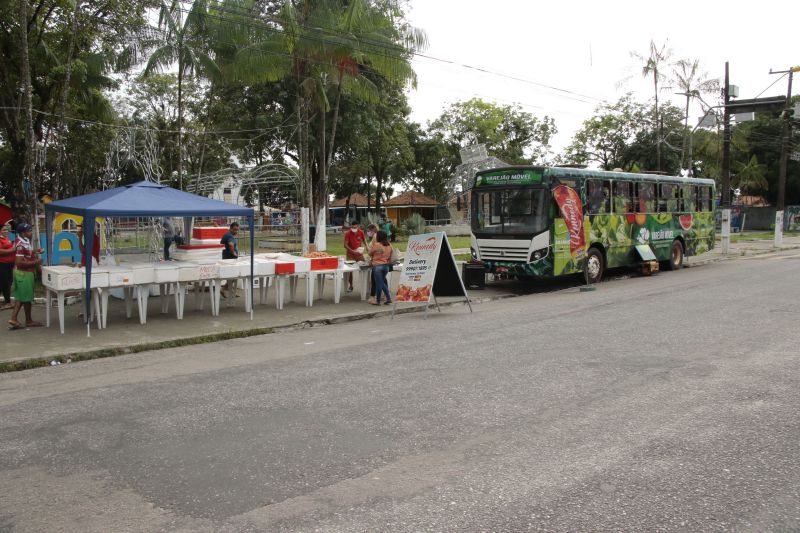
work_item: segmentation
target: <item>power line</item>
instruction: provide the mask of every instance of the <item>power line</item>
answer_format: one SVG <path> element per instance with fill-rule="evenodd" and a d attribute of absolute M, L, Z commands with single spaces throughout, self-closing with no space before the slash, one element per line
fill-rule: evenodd
<path fill-rule="evenodd" d="M 786 77 L 788 73 L 784 73 L 783 75 L 778 78 L 766 88 L 759 93 L 755 98 L 758 98 L 762 95 L 773 86 L 785 77 Z"/>
<path fill-rule="evenodd" d="M 485 68 L 445 59 L 406 49 L 400 46 L 389 46 L 384 43 L 361 38 L 360 40 L 377 48 L 401 53 L 396 54 L 379 53 L 375 55 L 387 58 L 399 58 L 403 53 L 441 63 L 449 64 L 466 69 L 520 82 L 557 92 L 563 97 L 584 103 L 592 103 L 585 100 L 587 99 L 602 103 L 604 99 L 551 85 L 545 84 L 518 76 L 502 73 Z M 243 17 L 248 17 L 248 20 L 233 20 L 223 16 L 209 13 L 205 15 L 220 21 L 238 24 L 248 27 L 261 29 L 273 33 L 286 34 L 286 30 L 282 30 L 266 25 L 262 20 L 256 23 L 252 22 L 252 14 L 236 10 L 221 8 L 221 12 Z M 302 24 L 297 25 L 302 28 L 316 30 L 322 30 L 332 36 L 348 36 L 331 28 L 315 27 L 311 28 Z M 324 44 L 338 44 L 324 38 L 305 35 L 306 39 Z M 240 44 L 213 37 L 212 41 L 239 47 Z M 278 52 L 261 50 L 260 52 L 269 55 L 276 55 L 291 58 L 291 55 Z M 191 10 L 181 7 L 176 9 L 183 13 L 188 14 Z M 312 62 L 329 65 L 326 61 L 310 60 Z M 277 24 L 282 24 L 280 20 L 266 19 Z"/>
<path fill-rule="evenodd" d="M 226 134 L 258 132 L 263 133 L 282 129 L 290 127 L 289 122 L 295 113 L 292 113 L 281 125 L 267 128 L 246 129 L 238 130 L 210 130 L 206 131 L 192 130 L 183 131 L 175 130 L 167 130 L 143 126 L 108 123 L 68 116 L 62 117 L 66 120 L 87 124 L 119 129 L 135 131 L 146 131 L 158 133 L 193 135 L 203 135 Z M 62 119 L 60 115 L 35 109 L 32 112 L 40 115 Z M 19 107 L 0 107 L 3 110 L 22 110 L 25 108 Z"/>

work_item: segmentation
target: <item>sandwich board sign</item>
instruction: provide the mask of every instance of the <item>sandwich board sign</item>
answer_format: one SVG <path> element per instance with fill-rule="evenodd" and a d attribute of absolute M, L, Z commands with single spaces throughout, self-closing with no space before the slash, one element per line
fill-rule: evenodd
<path fill-rule="evenodd" d="M 425 316 L 427 317 L 428 308 L 431 298 L 440 312 L 436 296 L 463 296 L 472 313 L 471 305 L 448 241 L 444 231 L 410 236 L 404 260 L 404 265 L 399 280 L 398 289 L 393 302 L 392 318 L 398 303 L 415 303 L 426 302 Z"/>

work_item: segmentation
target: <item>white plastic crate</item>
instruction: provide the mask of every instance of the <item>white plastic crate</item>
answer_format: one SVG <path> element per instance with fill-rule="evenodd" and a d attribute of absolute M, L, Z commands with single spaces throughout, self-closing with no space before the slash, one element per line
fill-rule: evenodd
<path fill-rule="evenodd" d="M 108 276 L 108 287 L 114 287 L 129 286 L 133 285 L 133 273 L 132 269 L 123 266 L 105 265 L 93 267 L 93 272 L 106 272 Z"/>
<path fill-rule="evenodd" d="M 220 268 L 218 262 L 214 261 L 203 261 L 198 263 L 198 280 L 203 280 L 218 279 L 220 276 Z"/>
<path fill-rule="evenodd" d="M 80 290 L 83 286 L 84 273 L 80 269 L 68 266 L 44 266 L 42 269 L 43 285 L 51 289 L 59 291 L 64 290 Z"/>
<path fill-rule="evenodd" d="M 275 274 L 275 261 L 266 259 L 256 258 L 254 266 L 255 274 L 258 276 L 266 276 Z"/>
<path fill-rule="evenodd" d="M 130 269 L 132 274 L 132 284 L 137 285 L 141 285 L 150 284 L 155 282 L 155 272 L 152 263 L 122 263 L 121 266 Z"/>
<path fill-rule="evenodd" d="M 311 271 L 311 260 L 308 258 L 294 257 L 293 261 L 295 264 L 295 273 L 303 273 Z"/>
<path fill-rule="evenodd" d="M 104 288 L 109 287 L 109 276 L 107 271 L 97 270 L 95 269 L 103 267 L 93 267 L 91 275 L 91 288 Z M 85 290 L 85 278 L 86 274 L 85 267 L 80 268 L 82 280 L 82 284 L 81 288 Z"/>
<path fill-rule="evenodd" d="M 192 263 L 178 263 L 178 281 L 182 282 L 186 282 L 195 281 L 199 279 L 199 265 Z"/>
<path fill-rule="evenodd" d="M 169 262 L 171 263 L 158 263 L 153 265 L 154 273 L 154 283 L 171 283 L 179 281 L 178 265 L 175 263 Z"/>
<path fill-rule="evenodd" d="M 218 262 L 219 268 L 219 279 L 227 279 L 238 278 L 242 267 L 237 260 L 221 260 Z"/>

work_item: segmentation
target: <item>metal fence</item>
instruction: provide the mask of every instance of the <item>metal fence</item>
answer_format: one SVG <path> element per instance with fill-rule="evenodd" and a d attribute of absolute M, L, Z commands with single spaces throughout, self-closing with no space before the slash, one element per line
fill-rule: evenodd
<path fill-rule="evenodd" d="M 302 226 L 299 224 L 283 224 L 277 225 L 267 224 L 254 225 L 254 240 L 256 249 L 256 253 L 265 252 L 276 252 L 299 253 L 302 251 L 302 243 L 301 238 Z M 238 237 L 239 247 L 240 251 L 245 251 L 249 252 L 250 244 L 249 227 L 242 225 Z"/>

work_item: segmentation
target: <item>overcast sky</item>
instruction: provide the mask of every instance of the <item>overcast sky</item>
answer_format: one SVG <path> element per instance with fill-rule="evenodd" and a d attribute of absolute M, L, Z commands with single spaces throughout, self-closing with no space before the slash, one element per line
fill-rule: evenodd
<path fill-rule="evenodd" d="M 796 38 L 800 12 L 795 2 L 727 2 L 700 0 L 663 3 L 643 1 L 598 1 L 450 0 L 411 0 L 410 22 L 427 32 L 430 44 L 424 55 L 527 80 L 533 84 L 421 57 L 413 59 L 418 78 L 418 89 L 409 93 L 413 120 L 424 123 L 437 117 L 449 103 L 476 97 L 500 104 L 517 103 L 533 115 L 554 117 L 559 132 L 552 145 L 559 152 L 601 100 L 613 102 L 630 90 L 642 101 L 652 97 L 652 79 L 641 80 L 641 65 L 631 58 L 631 50 L 647 56 L 650 39 L 671 47 L 674 59 L 700 59 L 701 68 L 722 81 L 725 61 L 730 61 L 730 83 L 739 86 L 741 98 L 755 98 L 780 76 L 768 72 L 800 64 L 800 41 Z M 761 96 L 786 95 L 787 81 L 785 77 Z M 661 98 L 681 98 L 673 95 L 679 89 L 663 91 Z M 792 93 L 798 94 L 800 78 L 797 74 Z M 700 110 L 692 111 L 690 122 L 696 123 Z M 575 94 L 545 88 L 535 83 L 555 87 Z"/>

